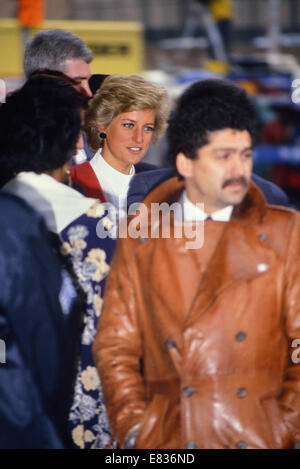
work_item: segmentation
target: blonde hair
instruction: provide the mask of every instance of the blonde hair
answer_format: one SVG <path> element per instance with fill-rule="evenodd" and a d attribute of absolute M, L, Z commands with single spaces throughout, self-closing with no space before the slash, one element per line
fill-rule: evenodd
<path fill-rule="evenodd" d="M 125 75 L 111 75 L 106 77 L 101 86 L 90 101 L 85 119 L 85 129 L 88 145 L 94 153 L 103 145 L 103 141 L 99 135 L 99 126 L 107 126 L 115 117 L 121 113 L 130 111 L 152 109 L 155 114 L 155 123 L 153 135 L 153 141 L 156 142 L 166 128 L 170 105 L 166 89 L 158 85 L 152 83 L 137 75 L 123 76 Z"/>

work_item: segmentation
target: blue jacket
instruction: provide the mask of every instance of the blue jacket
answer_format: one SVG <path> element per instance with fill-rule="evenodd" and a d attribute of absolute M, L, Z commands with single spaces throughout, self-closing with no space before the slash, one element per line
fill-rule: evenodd
<path fill-rule="evenodd" d="M 133 203 L 141 202 L 150 191 L 163 182 L 177 173 L 171 168 L 161 168 L 137 174 L 131 181 L 127 198 L 127 203 L 128 207 Z M 290 203 L 287 196 L 278 186 L 271 182 L 266 180 L 255 174 L 252 174 L 252 181 L 260 188 L 269 204 L 285 206 L 290 207 Z"/>
<path fill-rule="evenodd" d="M 66 425 L 71 396 L 72 382 L 74 371 L 74 346 L 76 340 L 69 328 L 69 318 L 63 314 L 58 297 L 61 290 L 61 267 L 50 242 L 48 233 L 40 217 L 20 199 L 12 195 L 0 193 L 0 280 L 1 284 L 0 297 L 0 448 L 63 448 L 67 446 Z"/>

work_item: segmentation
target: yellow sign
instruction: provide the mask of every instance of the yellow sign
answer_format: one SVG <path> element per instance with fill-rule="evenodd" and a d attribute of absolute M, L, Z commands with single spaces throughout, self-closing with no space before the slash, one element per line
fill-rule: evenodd
<path fill-rule="evenodd" d="M 118 73 L 125 75 L 135 73 L 140 74 L 144 68 L 144 55 L 143 24 L 132 22 L 88 21 L 71 21 L 47 20 L 37 29 L 32 29 L 31 36 L 35 34 L 38 30 L 53 29 L 57 28 L 67 30 L 79 36 L 82 40 L 86 42 L 93 52 L 94 58 L 92 65 L 92 69 L 93 73 L 111 74 Z M 0 77 L 11 76 L 23 76 L 21 28 L 15 19 L 0 19 Z"/>

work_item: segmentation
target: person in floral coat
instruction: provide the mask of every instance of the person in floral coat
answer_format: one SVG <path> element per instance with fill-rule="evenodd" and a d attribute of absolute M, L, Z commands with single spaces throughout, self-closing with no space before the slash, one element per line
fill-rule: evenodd
<path fill-rule="evenodd" d="M 84 109 L 87 100 L 61 78 L 40 75 L 29 80 L 22 88 L 11 95 L 1 110 L 1 141 L 0 164 L 6 179 L 5 184 L 2 189 L 23 199 L 44 217 L 48 230 L 52 233 L 61 254 L 83 299 L 81 342 L 79 356 L 73 358 L 77 360 L 77 374 L 72 405 L 70 409 L 68 426 L 73 446 L 80 448 L 104 448 L 109 444 L 111 436 L 102 394 L 102 390 L 92 354 L 91 347 L 96 331 L 96 325 L 101 312 L 102 299 L 105 282 L 115 244 L 113 224 L 104 205 L 95 199 L 87 198 L 67 185 L 70 166 L 73 154 L 83 144 L 80 135 L 81 119 L 79 111 Z"/>

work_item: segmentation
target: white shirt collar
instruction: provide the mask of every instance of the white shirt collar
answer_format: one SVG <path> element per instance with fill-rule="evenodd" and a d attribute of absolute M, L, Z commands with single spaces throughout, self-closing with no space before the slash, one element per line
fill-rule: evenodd
<path fill-rule="evenodd" d="M 132 166 L 129 174 L 125 174 L 117 170 L 105 161 L 101 154 L 101 149 L 99 149 L 90 161 L 90 163 L 97 177 L 102 188 L 107 184 L 110 189 L 115 191 L 113 193 L 122 193 L 129 184 L 132 177 L 135 173 L 135 169 L 133 165 Z"/>
<path fill-rule="evenodd" d="M 90 161 L 90 165 L 94 171 L 100 185 L 108 202 L 112 203 L 118 210 L 126 210 L 127 206 L 127 195 L 130 182 L 135 173 L 135 168 L 132 164 L 130 174 L 125 174 L 115 169 L 104 160 L 101 154 L 101 149 L 99 149 Z"/>
<path fill-rule="evenodd" d="M 195 205 L 188 199 L 187 195 L 186 190 L 184 190 L 179 200 L 182 207 L 184 221 L 204 221 L 209 217 L 216 221 L 228 222 L 230 220 L 233 209 L 233 205 L 230 205 L 224 208 L 214 212 L 210 214 L 206 214 L 204 210 L 204 204 L 199 204 Z"/>
<path fill-rule="evenodd" d="M 87 211 L 89 207 L 95 203 L 97 199 L 88 198 L 70 187 L 57 181 L 52 177 L 46 174 L 37 174 L 33 172 L 21 172 L 4 186 L 2 189 L 23 199 L 34 209 L 42 215 L 49 230 L 58 234 L 68 225 Z"/>

